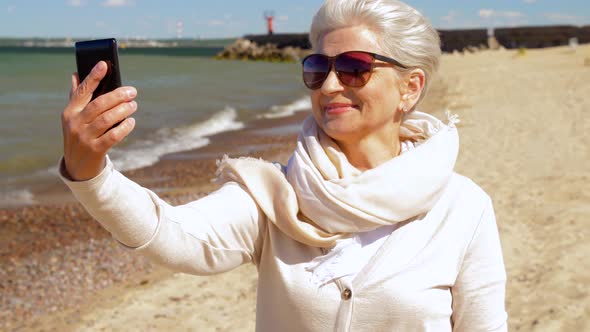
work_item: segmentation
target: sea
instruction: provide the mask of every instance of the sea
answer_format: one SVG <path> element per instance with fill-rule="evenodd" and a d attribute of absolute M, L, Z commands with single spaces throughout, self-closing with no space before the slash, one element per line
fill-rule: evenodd
<path fill-rule="evenodd" d="M 136 120 L 135 130 L 120 144 L 108 152 L 120 171 L 152 165 L 165 154 L 207 146 L 210 135 L 240 129 L 255 119 L 289 116 L 295 112 L 310 110 L 311 104 L 300 78 L 300 64 L 244 61 L 216 60 L 213 56 L 222 49 L 210 48 L 176 49 L 119 49 L 120 66 L 123 84 L 137 87 L 138 111 L 133 116 Z M 45 183 L 56 182 L 58 162 L 63 153 L 61 114 L 68 101 L 71 75 L 76 70 L 74 48 L 34 48 L 2 47 L 0 51 L 0 208 L 36 203 L 35 191 Z"/>

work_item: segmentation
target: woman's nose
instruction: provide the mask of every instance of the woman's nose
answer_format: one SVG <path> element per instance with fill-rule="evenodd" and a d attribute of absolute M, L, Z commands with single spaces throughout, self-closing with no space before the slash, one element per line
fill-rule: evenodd
<path fill-rule="evenodd" d="M 342 91 L 343 89 L 344 88 L 342 84 L 339 80 L 335 71 L 331 70 L 323 83 L 321 87 L 321 92 L 324 94 L 328 95 L 333 94 L 333 93 Z"/>

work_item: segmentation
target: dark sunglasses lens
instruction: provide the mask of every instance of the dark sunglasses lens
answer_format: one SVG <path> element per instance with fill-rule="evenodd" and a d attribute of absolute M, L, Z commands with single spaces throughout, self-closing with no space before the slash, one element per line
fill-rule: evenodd
<path fill-rule="evenodd" d="M 342 83 L 351 87 L 360 87 L 365 85 L 370 78 L 373 59 L 372 55 L 360 52 L 348 52 L 340 55 L 336 60 L 335 65 L 335 69 Z"/>
<path fill-rule="evenodd" d="M 303 62 L 303 80 L 305 85 L 310 89 L 317 89 L 321 87 L 328 74 L 330 70 L 330 65 L 329 61 L 326 56 L 318 55 L 309 55 Z"/>

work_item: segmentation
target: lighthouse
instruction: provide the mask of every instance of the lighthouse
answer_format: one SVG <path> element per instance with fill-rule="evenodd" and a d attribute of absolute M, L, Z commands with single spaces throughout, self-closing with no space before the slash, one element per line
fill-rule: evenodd
<path fill-rule="evenodd" d="M 267 31 L 268 35 L 273 35 L 274 31 L 273 23 L 274 17 L 274 12 L 272 11 L 265 11 L 264 16 L 266 20 L 267 24 Z"/>

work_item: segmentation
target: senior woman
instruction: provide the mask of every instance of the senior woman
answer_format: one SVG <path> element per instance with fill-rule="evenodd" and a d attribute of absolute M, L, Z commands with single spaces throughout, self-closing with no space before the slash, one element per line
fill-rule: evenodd
<path fill-rule="evenodd" d="M 458 152 L 458 134 L 452 117 L 448 124 L 416 110 L 438 65 L 440 54 L 439 36 L 423 16 L 408 5 L 394 0 L 327 0 L 314 17 L 309 36 L 315 53 L 303 59 L 303 82 L 310 90 L 313 114 L 304 121 L 294 153 L 286 166 L 248 158 L 221 160 L 217 176 L 224 186 L 206 197 L 175 208 L 117 172 L 106 155 L 109 148 L 123 139 L 135 126 L 132 117 L 113 129 L 108 128 L 135 112 L 135 89 L 126 86 L 90 102 L 90 96 L 107 69 L 101 62 L 81 85 L 74 76 L 70 101 L 63 113 L 65 153 L 59 169 L 65 182 L 90 213 L 125 246 L 175 270 L 200 275 L 220 273 L 250 262 L 258 267 L 257 331 L 502 331 L 507 329 L 504 302 L 506 277 L 499 238 L 491 200 L 474 182 L 452 171 Z"/>

